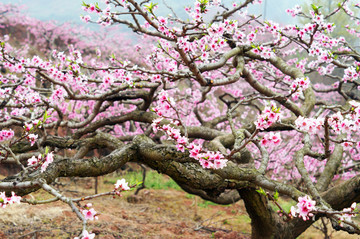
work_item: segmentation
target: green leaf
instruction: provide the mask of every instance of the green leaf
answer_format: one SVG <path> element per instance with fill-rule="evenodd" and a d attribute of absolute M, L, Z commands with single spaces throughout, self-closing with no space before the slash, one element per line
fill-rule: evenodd
<path fill-rule="evenodd" d="M 280 109 L 282 108 L 273 106 L 272 109 L 273 112 L 276 113 L 280 113 Z"/>
<path fill-rule="evenodd" d="M 43 122 L 44 124 L 46 120 L 51 117 L 51 116 L 47 114 L 47 111 L 45 111 L 43 118 Z"/>
<path fill-rule="evenodd" d="M 151 13 L 152 13 L 154 8 L 157 4 L 155 4 L 151 2 L 150 4 L 146 5 L 145 6 L 146 9 Z"/>
<path fill-rule="evenodd" d="M 46 145 L 45 151 L 45 155 L 47 155 L 49 153 L 49 149 Z"/>
<path fill-rule="evenodd" d="M 259 192 L 258 193 L 266 196 L 266 191 L 265 193 L 264 189 L 262 189 L 261 187 L 255 191 Z"/>
<path fill-rule="evenodd" d="M 319 13 L 319 9 L 323 7 L 321 6 L 317 6 L 313 4 L 311 4 L 311 6 L 315 13 L 316 14 L 318 15 Z"/>
<path fill-rule="evenodd" d="M 208 4 L 209 0 L 199 0 L 201 13 L 204 13 L 206 10 L 206 5 Z"/>
<path fill-rule="evenodd" d="M 275 201 L 277 201 L 279 197 L 279 192 L 277 191 L 275 191 L 275 193 L 273 197 Z"/>
<path fill-rule="evenodd" d="M 312 4 L 311 5 L 312 9 L 316 12 L 318 11 L 318 7 L 316 5 Z"/>
<path fill-rule="evenodd" d="M 36 127 L 39 127 L 42 123 L 43 122 L 39 121 L 38 122 L 36 125 Z"/>

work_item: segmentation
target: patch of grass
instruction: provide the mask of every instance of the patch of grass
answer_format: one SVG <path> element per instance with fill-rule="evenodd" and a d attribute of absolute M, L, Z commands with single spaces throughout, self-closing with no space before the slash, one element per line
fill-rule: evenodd
<path fill-rule="evenodd" d="M 41 189 L 37 191 L 32 193 L 31 195 L 38 201 L 46 200 L 52 198 L 53 198 L 53 196 L 47 192 L 42 189 Z"/>
<path fill-rule="evenodd" d="M 148 170 L 146 174 L 145 184 L 146 188 L 151 189 L 170 189 L 181 190 L 181 189 L 176 183 L 176 182 L 169 177 L 165 175 L 157 173 L 157 172 L 152 170 Z M 142 172 L 140 171 L 134 171 L 132 172 L 128 172 L 116 178 L 106 178 L 104 182 L 106 184 L 115 184 L 117 180 L 121 178 L 125 178 L 128 183 L 133 184 L 141 182 L 142 182 Z"/>
<path fill-rule="evenodd" d="M 249 216 L 247 215 L 240 215 L 236 217 L 237 219 L 235 220 L 239 223 L 243 223 L 250 224 L 251 222 L 251 220 Z"/>
<path fill-rule="evenodd" d="M 199 198 L 197 206 L 198 205 L 199 207 L 206 208 L 210 205 L 214 205 L 226 207 L 231 206 L 229 205 L 223 205 L 217 204 L 213 202 L 209 201 Z M 187 193 L 185 196 L 187 199 L 193 199 L 197 196 L 190 194 Z"/>
<path fill-rule="evenodd" d="M 195 197 L 195 195 L 189 194 L 187 193 L 185 197 L 188 199 L 194 199 Z"/>
<path fill-rule="evenodd" d="M 290 199 L 284 199 L 280 197 L 279 196 L 278 203 L 286 212 L 289 212 L 291 207 L 292 206 L 296 205 L 296 202 Z M 278 211 L 280 209 L 272 202 L 270 202 L 271 207 L 274 211 Z"/>
<path fill-rule="evenodd" d="M 220 205 L 213 202 L 204 200 L 201 201 L 203 202 L 199 202 L 198 205 L 199 207 L 206 208 L 210 205 Z"/>

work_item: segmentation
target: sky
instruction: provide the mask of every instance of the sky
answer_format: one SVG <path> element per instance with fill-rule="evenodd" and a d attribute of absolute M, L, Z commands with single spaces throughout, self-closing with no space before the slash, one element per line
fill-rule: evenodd
<path fill-rule="evenodd" d="M 78 0 L 0 0 L 1 3 L 11 3 L 15 4 L 18 3 L 27 6 L 28 10 L 25 12 L 32 17 L 42 20 L 56 20 L 60 22 L 64 22 L 69 21 L 78 23 L 82 23 L 79 17 L 83 12 L 81 6 L 82 1 Z"/>
<path fill-rule="evenodd" d="M 3 3 L 18 3 L 26 5 L 28 8 L 27 13 L 31 16 L 43 20 L 56 20 L 60 22 L 70 21 L 75 23 L 82 24 L 79 16 L 84 13 L 81 8 L 82 0 L 0 0 Z M 286 9 L 291 8 L 303 1 L 295 0 L 263 0 L 263 4 L 254 6 L 249 9 L 249 13 L 256 14 L 262 14 L 266 16 L 266 18 L 277 22 L 281 22 L 286 24 L 295 23 L 295 19 L 294 19 L 284 12 Z M 184 0 L 179 2 L 178 0 L 165 0 L 175 11 L 183 12 L 182 5 L 192 5 L 193 1 L 191 0 Z M 97 2 L 101 2 L 101 0 L 86 0 L 87 3 Z M 152 2 L 158 2 L 160 6 L 164 0 L 154 0 Z M 224 0 L 221 2 L 227 2 L 232 3 L 234 0 Z M 265 8 L 267 14 L 263 14 Z"/>

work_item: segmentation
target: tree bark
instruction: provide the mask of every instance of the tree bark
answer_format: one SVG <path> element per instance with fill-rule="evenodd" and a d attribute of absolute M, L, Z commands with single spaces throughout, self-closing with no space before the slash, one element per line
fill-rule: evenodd
<path fill-rule="evenodd" d="M 313 222 L 312 220 L 307 221 L 297 218 L 285 222 L 276 213 L 271 210 L 265 197 L 256 192 L 255 188 L 260 187 L 269 191 L 277 191 L 283 195 L 287 195 L 297 202 L 297 197 L 304 195 L 293 186 L 269 179 L 252 167 L 245 167 L 230 161 L 225 168 L 217 170 L 204 169 L 195 159 L 189 157 L 188 152 L 179 152 L 173 145 L 158 145 L 145 135 L 136 136 L 130 144 L 124 144 L 112 137 L 98 133 L 91 138 L 75 140 L 62 139 L 58 137 L 49 137 L 47 144 L 68 147 L 75 147 L 80 151 L 85 148 L 84 152 L 92 148 L 106 148 L 114 150 L 109 154 L 100 158 L 94 157 L 90 158 L 62 157 L 57 156 L 54 162 L 42 173 L 38 169 L 24 177 L 20 174 L 8 177 L 0 182 L 0 191 L 15 192 L 19 195 L 26 195 L 41 188 L 37 180 L 44 179 L 49 184 L 59 177 L 93 177 L 108 174 L 120 168 L 125 164 L 130 161 L 144 164 L 159 172 L 170 176 L 187 192 L 198 195 L 213 202 L 223 204 L 230 204 L 243 199 L 251 221 L 253 238 L 295 238 L 307 229 Z M 357 176 L 341 184 L 337 185 L 327 191 L 321 193 L 321 197 L 335 209 L 340 210 L 349 206 L 354 202 L 360 202 L 360 176 Z"/>
<path fill-rule="evenodd" d="M 252 236 L 253 239 L 270 239 L 274 238 L 275 228 L 275 224 L 273 216 L 273 213 L 269 207 L 267 201 L 266 197 L 263 195 L 258 193 L 255 189 L 251 188 L 246 188 L 238 190 L 240 196 L 244 201 L 247 212 L 251 218 Z"/>

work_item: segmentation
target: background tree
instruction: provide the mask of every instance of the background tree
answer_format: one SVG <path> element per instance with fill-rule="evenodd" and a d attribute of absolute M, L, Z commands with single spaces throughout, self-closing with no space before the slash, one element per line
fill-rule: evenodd
<path fill-rule="evenodd" d="M 360 179 L 357 172 L 359 155 L 360 103 L 349 99 L 344 86 L 348 84 L 358 86 L 360 63 L 359 53 L 342 37 L 331 37 L 334 26 L 316 5 L 310 12 L 302 12 L 297 8 L 288 10 L 293 15 L 306 16 L 312 20 L 303 26 L 283 26 L 245 14 L 246 7 L 261 1 L 246 0 L 238 4 L 224 5 L 219 1 L 198 0 L 190 7 L 185 8 L 189 15 L 189 20 L 177 18 L 175 11 L 172 16 L 160 16 L 156 14 L 157 4 L 148 1 L 122 0 L 105 0 L 103 5 L 84 3 L 83 8 L 89 14 L 82 17 L 87 22 L 96 17 L 95 22 L 102 25 L 125 25 L 146 40 L 156 41 L 155 46 L 142 54 L 139 46 L 130 50 L 144 56 L 132 61 L 119 50 L 108 57 L 85 58 L 85 49 L 77 49 L 70 44 L 65 52 L 53 50 L 49 53 L 44 52 L 44 57 L 17 54 L 6 36 L 1 39 L 1 61 L 6 73 L 1 76 L 1 163 L 17 163 L 23 170 L 19 173 L 5 178 L 0 184 L 2 206 L 20 201 L 20 197 L 42 188 L 56 197 L 50 201 L 60 200 L 68 204 L 83 222 L 82 238 L 88 235 L 86 222 L 96 217 L 96 211 L 88 205 L 80 206 L 74 204 L 82 200 L 64 197 L 50 185 L 59 177 L 84 177 L 104 175 L 114 171 L 129 162 L 137 162 L 170 176 L 186 191 L 219 204 L 228 204 L 243 200 L 251 220 L 253 238 L 295 238 L 321 217 L 330 218 L 335 229 L 360 234 L 360 229 L 351 219 L 357 212 L 356 204 L 359 200 Z M 279 196 L 289 197 L 297 203 L 288 213 L 276 202 Z M 118 194 L 131 187 L 123 180 L 119 180 L 110 195 Z M 105 148 L 110 152 L 100 157 L 86 157 L 90 151 Z M 279 208 L 278 213 L 269 206 L 272 200 Z M 346 0 L 340 4 L 347 9 L 353 8 Z M 312 84 L 319 75 L 323 76 L 321 83 Z M 21 199 L 26 203 L 40 203 Z M 336 67 L 341 73 L 333 74 Z M 86 200 L 103 194 L 83 198 Z"/>
<path fill-rule="evenodd" d="M 348 10 L 345 4 L 345 10 L 342 6 L 343 1 L 332 0 L 326 1 L 318 0 L 313 1 L 307 1 L 301 6 L 304 12 L 308 12 L 313 9 L 311 4 L 321 8 L 320 9 L 324 16 L 331 15 L 328 17 L 328 21 L 334 23 L 336 26 L 331 35 L 334 37 L 338 37 L 342 36 L 346 38 L 348 42 L 358 49 L 359 45 L 357 39 L 358 37 L 353 34 L 353 30 L 359 31 L 359 22 L 355 19 L 351 19 L 346 12 Z M 350 8 L 355 17 L 359 15 L 359 8 Z M 304 24 L 308 23 L 310 19 L 304 18 L 299 18 L 300 22 Z M 332 14 L 334 9 L 338 9 L 337 14 Z M 355 5 L 356 1 L 349 1 L 351 5 Z"/>

